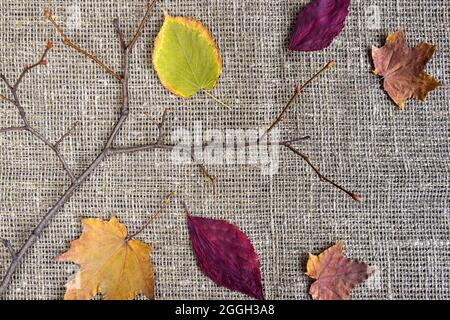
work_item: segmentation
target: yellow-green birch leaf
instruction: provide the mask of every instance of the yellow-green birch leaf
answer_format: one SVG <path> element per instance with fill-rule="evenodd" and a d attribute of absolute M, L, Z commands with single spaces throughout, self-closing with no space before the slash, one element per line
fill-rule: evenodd
<path fill-rule="evenodd" d="M 213 98 L 207 91 L 214 88 L 221 73 L 222 65 L 219 51 L 213 39 L 205 26 L 200 22 L 192 18 L 184 17 L 176 17 L 165 15 L 164 22 L 156 39 L 155 40 L 152 59 L 153 65 L 163 86 L 171 92 L 184 99 L 188 99 L 199 91 L 204 91 Z"/>

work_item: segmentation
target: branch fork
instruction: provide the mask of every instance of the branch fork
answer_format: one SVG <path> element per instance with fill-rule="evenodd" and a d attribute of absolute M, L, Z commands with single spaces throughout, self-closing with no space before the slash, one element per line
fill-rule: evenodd
<path fill-rule="evenodd" d="M 9 240 L 4 239 L 0 239 L 0 241 L 5 247 L 8 251 L 11 256 L 12 260 L 13 261 L 17 259 L 17 257 L 16 252 L 12 246 L 12 245 Z"/>
<path fill-rule="evenodd" d="M 6 100 L 13 103 L 17 108 L 24 124 L 23 126 L 0 129 L 1 132 L 19 131 L 23 130 L 31 133 L 53 150 L 58 157 L 64 168 L 71 180 L 71 184 L 60 198 L 46 214 L 32 232 L 26 241 L 18 251 L 14 251 L 8 241 L 4 240 L 1 241 L 8 250 L 13 258 L 0 285 L 0 295 L 6 291 L 12 279 L 24 256 L 37 240 L 56 214 L 59 212 L 72 195 L 79 187 L 111 152 L 118 133 L 121 129 L 129 114 L 128 91 L 129 65 L 129 57 L 133 48 L 141 34 L 146 22 L 149 17 L 156 0 L 151 0 L 148 4 L 146 13 L 134 35 L 128 45 L 126 46 L 123 34 L 119 27 L 119 23 L 116 19 L 119 40 L 123 54 L 122 75 L 116 73 L 94 55 L 88 52 L 72 42 L 67 38 L 63 30 L 55 20 L 49 10 L 45 10 L 44 15 L 54 26 L 63 39 L 63 43 L 86 57 L 96 63 L 115 79 L 121 83 L 122 97 L 122 105 L 119 118 L 106 141 L 103 149 L 86 169 L 77 178 L 73 174 L 59 150 L 59 146 L 65 138 L 71 134 L 75 126 L 54 143 L 51 142 L 29 124 L 25 111 L 21 104 L 17 94 L 17 89 L 28 72 L 38 66 L 43 66 L 47 64 L 45 58 L 48 52 L 53 46 L 53 42 L 49 41 L 42 56 L 38 62 L 32 65 L 25 67 L 15 84 L 11 85 L 8 81 L 5 76 L 0 74 L 0 77 L 9 89 L 13 97 L 12 99 L 2 95 L 0 100 Z"/>

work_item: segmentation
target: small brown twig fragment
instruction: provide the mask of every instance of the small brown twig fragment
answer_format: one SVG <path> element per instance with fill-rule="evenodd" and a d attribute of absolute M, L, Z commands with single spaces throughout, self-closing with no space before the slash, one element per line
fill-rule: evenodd
<path fill-rule="evenodd" d="M 211 186 L 213 194 L 216 194 L 216 189 L 217 179 L 215 175 L 210 174 L 205 165 L 205 164 L 196 159 L 195 155 L 193 150 L 191 153 L 191 158 L 193 162 L 197 164 L 201 173 L 204 177 L 210 181 Z"/>
<path fill-rule="evenodd" d="M 169 204 L 172 197 L 176 197 L 177 193 L 175 192 L 171 192 L 165 196 L 161 202 L 160 207 L 157 211 L 157 212 L 153 214 L 150 218 L 142 227 L 132 234 L 127 236 L 126 240 L 129 240 L 135 237 L 139 234 L 141 233 L 150 225 L 162 214 Z"/>
<path fill-rule="evenodd" d="M 286 104 L 285 105 L 279 115 L 265 132 L 258 140 L 259 141 L 263 139 L 280 123 L 284 120 L 285 115 L 296 98 L 305 88 L 317 78 L 325 71 L 328 69 L 332 68 L 335 64 L 336 63 L 332 60 L 331 60 L 323 67 L 307 81 L 302 85 L 298 85 L 296 86 L 293 94 Z"/>
<path fill-rule="evenodd" d="M 313 164 L 308 156 L 304 154 L 300 151 L 289 144 L 285 144 L 286 147 L 299 156 L 313 169 L 321 181 L 330 183 L 332 185 L 340 190 L 344 192 L 351 197 L 356 201 L 358 202 L 362 202 L 362 198 L 358 195 L 345 189 L 345 188 L 339 185 L 333 181 L 324 176 L 314 164 Z"/>
<path fill-rule="evenodd" d="M 121 81 L 122 77 L 116 73 L 113 69 L 108 66 L 93 54 L 88 52 L 84 49 L 72 42 L 65 34 L 61 27 L 56 21 L 49 10 L 47 8 L 44 12 L 44 16 L 51 22 L 58 32 L 63 39 L 62 42 L 67 46 L 73 49 L 89 59 L 98 65 L 102 68 L 115 79 Z"/>

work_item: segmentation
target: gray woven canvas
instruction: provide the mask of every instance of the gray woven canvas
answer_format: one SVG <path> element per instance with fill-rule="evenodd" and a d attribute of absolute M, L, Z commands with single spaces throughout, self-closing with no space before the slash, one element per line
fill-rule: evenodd
<path fill-rule="evenodd" d="M 450 158 L 449 88 L 444 86 L 432 92 L 426 102 L 408 101 L 405 112 L 397 108 L 382 89 L 380 79 L 373 74 L 369 51 L 372 45 L 383 46 L 386 34 L 404 26 L 409 46 L 425 41 L 440 47 L 426 69 L 444 84 L 450 84 L 450 4 L 448 0 L 353 0 L 345 29 L 328 49 L 310 53 L 288 52 L 287 45 L 296 14 L 308 0 L 160 0 L 134 52 L 131 65 L 131 114 L 119 137 L 119 145 L 143 144 L 151 141 L 158 133 L 144 113 L 157 118 L 165 107 L 174 108 L 167 122 L 167 130 L 179 128 L 190 129 L 199 124 L 206 130 L 251 129 L 264 128 L 275 118 L 296 84 L 306 80 L 331 58 L 338 64 L 317 80 L 300 96 L 280 127 L 280 135 L 284 140 L 310 134 L 311 139 L 298 145 L 321 169 L 324 174 L 363 196 L 364 202 L 360 205 L 329 185 L 321 183 L 302 159 L 285 149 L 280 149 L 278 173 L 264 176 L 259 166 L 249 164 L 211 165 L 207 168 L 218 177 L 217 195 L 213 194 L 208 183 L 193 164 L 174 164 L 168 151 L 157 151 L 115 156 L 105 161 L 67 203 L 25 258 L 3 299 L 59 299 L 63 297 L 67 280 L 76 270 L 76 265 L 54 261 L 81 232 L 80 218 L 93 217 L 105 219 L 116 216 L 132 231 L 137 230 L 157 208 L 162 197 L 171 190 L 180 193 L 196 215 L 225 219 L 237 225 L 249 236 L 260 258 L 266 299 L 307 299 L 311 281 L 304 275 L 308 251 L 316 254 L 340 239 L 344 242 L 344 253 L 349 257 L 367 262 L 378 270 L 366 283 L 353 290 L 353 299 L 450 299 Z M 74 173 L 81 173 L 101 150 L 120 109 L 120 88 L 102 69 L 62 44 L 54 29 L 43 16 L 44 9 L 49 7 L 73 41 L 95 54 L 116 70 L 120 68 L 120 51 L 112 20 L 119 16 L 129 37 L 145 12 L 146 0 L 74 0 L 52 1 L 0 0 L 0 71 L 13 80 L 25 64 L 34 62 L 42 52 L 48 38 L 54 38 L 55 47 L 48 55 L 48 66 L 34 70 L 24 81 L 20 93 L 31 122 L 54 142 L 77 120 L 82 125 L 61 147 Z M 24 133 L 1 133 L 0 138 L 0 237 L 9 239 L 18 249 L 45 213 L 65 190 L 70 183 L 53 153 L 31 135 Z M 214 94 L 229 101 L 234 108 L 229 112 L 201 93 L 186 102 L 165 91 L 151 66 L 152 43 L 162 23 L 164 9 L 171 14 L 196 17 L 209 28 L 221 51 L 224 68 Z M 234 299 L 247 297 L 217 286 L 200 272 L 191 248 L 182 207 L 175 200 L 166 212 L 138 238 L 152 245 L 157 299 Z M 1 128 L 21 123 L 16 108 L 0 101 Z M 0 278 L 11 262 L 7 250 L 0 246 Z M 8 94 L 3 85 L 0 92 Z"/>

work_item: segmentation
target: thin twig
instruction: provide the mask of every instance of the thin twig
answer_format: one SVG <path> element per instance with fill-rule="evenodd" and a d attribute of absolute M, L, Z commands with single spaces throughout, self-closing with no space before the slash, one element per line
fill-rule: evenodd
<path fill-rule="evenodd" d="M 4 239 L 0 239 L 0 242 L 3 244 L 10 254 L 12 259 L 12 261 L 16 260 L 17 258 L 16 252 L 12 246 L 12 245 L 9 240 Z"/>
<path fill-rule="evenodd" d="M 256 142 L 247 142 L 242 144 L 230 144 L 216 143 L 204 144 L 197 146 L 181 145 L 177 145 L 169 143 L 153 143 L 136 146 L 122 147 L 115 147 L 110 150 L 110 155 L 131 154 L 139 152 L 148 151 L 158 149 L 171 150 L 176 147 L 190 153 L 192 149 L 203 149 L 207 146 L 211 148 L 222 148 L 229 149 L 234 148 L 238 149 L 243 148 L 247 148 L 260 145 Z M 285 141 L 275 142 L 270 142 L 270 141 L 266 144 L 267 146 L 276 145 L 286 146 L 288 144 L 292 144 L 306 140 L 310 139 L 310 136 L 303 136 L 294 139 L 290 139 Z"/>
<path fill-rule="evenodd" d="M 63 43 L 86 57 L 91 60 L 102 68 L 115 79 L 121 81 L 122 77 L 115 72 L 112 68 L 108 66 L 95 55 L 91 53 L 87 52 L 87 51 L 71 41 L 65 34 L 61 27 L 56 21 L 49 10 L 46 9 L 44 12 L 44 16 L 54 25 L 56 29 L 63 39 Z"/>
<path fill-rule="evenodd" d="M 78 121 L 76 121 L 70 129 L 65 133 L 54 143 L 54 147 L 59 148 L 60 144 L 68 137 L 73 134 L 74 131 L 80 126 L 80 122 Z"/>
<path fill-rule="evenodd" d="M 118 18 L 115 18 L 113 22 L 115 26 L 117 34 L 122 51 L 126 50 L 126 43 L 124 34 L 122 29 L 120 25 L 120 22 Z"/>
<path fill-rule="evenodd" d="M 315 172 L 321 181 L 327 182 L 329 183 L 340 190 L 344 192 L 351 197 L 356 201 L 358 202 L 362 202 L 362 198 L 358 195 L 345 189 L 345 188 L 339 185 L 333 181 L 324 176 L 314 164 L 313 164 L 308 156 L 304 154 L 300 151 L 289 144 L 284 145 L 294 153 L 301 157 Z"/>
<path fill-rule="evenodd" d="M 58 148 L 58 147 L 53 144 L 39 132 L 35 129 L 31 127 L 28 127 L 27 130 L 29 132 L 33 135 L 40 140 L 54 152 L 61 163 L 64 169 L 68 175 L 72 183 L 73 182 L 77 179 L 73 173 L 69 167 L 64 157 Z"/>
<path fill-rule="evenodd" d="M 109 155 L 130 154 L 139 152 L 159 149 L 166 150 L 172 150 L 176 147 L 181 149 L 189 154 L 192 160 L 199 168 L 201 174 L 210 181 L 213 193 L 216 194 L 217 181 L 217 177 L 208 171 L 205 164 L 198 160 L 195 156 L 195 149 L 203 149 L 207 146 L 211 148 L 246 148 L 259 145 L 256 143 L 247 143 L 238 145 L 234 144 L 229 144 L 227 145 L 214 143 L 208 144 L 203 144 L 200 146 L 183 146 L 171 144 L 163 144 L 160 138 L 154 143 L 139 146 L 123 147 L 116 147 L 111 149 Z M 266 145 L 279 145 L 284 146 L 311 138 L 307 136 L 305 137 L 301 137 L 294 139 L 273 143 L 270 142 Z M 156 121 L 152 118 L 151 122 Z M 160 123 L 156 123 L 158 126 Z"/>
<path fill-rule="evenodd" d="M 74 193 L 80 186 L 103 161 L 107 156 L 112 148 L 118 134 L 128 117 L 129 112 L 128 101 L 129 56 L 131 52 L 125 48 L 122 50 L 123 54 L 123 62 L 122 67 L 123 77 L 119 78 L 122 84 L 121 88 L 122 92 L 122 105 L 119 117 L 106 141 L 102 150 L 86 169 L 75 179 L 64 193 L 59 199 L 45 215 L 16 254 L 14 259 L 10 264 L 0 285 L 0 295 L 6 291 L 13 277 L 23 258 L 30 249 L 35 243 L 54 217 L 62 208 Z M 141 24 L 144 24 L 150 15 L 146 13 L 145 18 Z M 59 30 L 62 36 L 64 36 L 63 30 Z M 45 144 L 49 143 L 47 139 Z M 14 91 L 14 96 L 17 96 Z M 59 150 L 55 148 L 57 152 Z"/>
<path fill-rule="evenodd" d="M 0 128 L 0 133 L 15 131 L 23 131 L 27 130 L 27 127 L 25 126 L 14 126 L 12 127 Z"/>
<path fill-rule="evenodd" d="M 147 5 L 147 9 L 145 14 L 140 23 L 132 39 L 129 43 L 127 47 L 128 50 L 131 51 L 142 33 L 145 25 L 150 16 L 151 13 L 154 6 L 156 2 L 156 0 L 150 0 Z"/>
<path fill-rule="evenodd" d="M 47 61 L 45 59 L 49 51 L 53 46 L 52 40 L 48 40 L 46 47 L 39 60 L 35 63 L 31 65 L 26 65 L 19 76 L 14 85 L 11 85 L 6 78 L 2 75 L 1 77 L 10 91 L 13 98 L 12 102 L 16 107 L 24 125 L 22 126 L 13 127 L 0 129 L 0 132 L 17 131 L 26 131 L 30 133 L 34 136 L 41 141 L 53 151 L 59 160 L 63 168 L 66 172 L 72 182 L 75 180 L 75 177 L 62 154 L 55 145 L 50 142 L 47 138 L 36 129 L 31 126 L 28 120 L 26 112 L 20 101 L 19 97 L 17 93 L 20 85 L 27 74 L 35 68 L 39 66 L 47 65 Z"/>
<path fill-rule="evenodd" d="M 285 115 L 289 109 L 296 98 L 305 88 L 317 78 L 325 71 L 328 69 L 332 68 L 335 64 L 336 63 L 332 60 L 331 60 L 307 81 L 302 85 L 299 85 L 295 87 L 293 95 L 291 97 L 285 105 L 279 115 L 265 132 L 258 140 L 259 141 L 263 139 L 280 123 L 284 120 Z"/>
<path fill-rule="evenodd" d="M 157 212 L 153 214 L 150 218 L 142 227 L 132 234 L 127 236 L 127 240 L 134 238 L 141 233 L 150 225 L 162 214 L 169 204 L 171 198 L 176 196 L 176 192 L 172 192 L 167 195 L 164 198 L 161 202 L 160 207 L 157 211 Z"/>
<path fill-rule="evenodd" d="M 161 119 L 159 122 L 152 117 L 148 112 L 144 112 L 144 115 L 157 127 L 158 131 L 158 135 L 156 140 L 156 144 L 161 144 L 165 136 L 163 130 L 163 128 L 167 120 L 167 115 L 173 110 L 170 108 L 165 108 L 162 114 Z"/>
<path fill-rule="evenodd" d="M 190 155 L 193 162 L 197 164 L 202 175 L 207 179 L 208 179 L 211 185 L 213 195 L 214 194 L 216 194 L 216 189 L 217 179 L 215 175 L 210 174 L 206 167 L 206 165 L 200 161 L 195 157 L 195 153 L 193 150 Z"/>
<path fill-rule="evenodd" d="M 6 84 L 7 88 L 11 90 L 12 89 L 12 85 L 8 80 L 5 75 L 0 73 L 0 77 L 5 84 Z"/>

